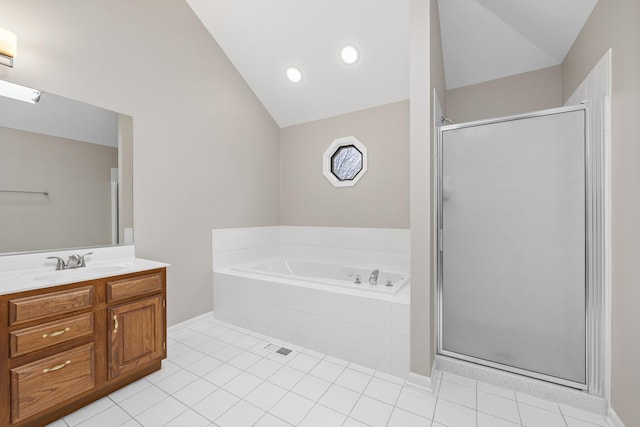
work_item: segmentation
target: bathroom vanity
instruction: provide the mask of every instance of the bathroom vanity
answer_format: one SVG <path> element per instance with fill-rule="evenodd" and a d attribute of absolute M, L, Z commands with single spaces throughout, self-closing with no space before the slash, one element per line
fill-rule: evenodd
<path fill-rule="evenodd" d="M 20 286 L 0 288 L 0 404 L 0 426 L 20 426 L 45 425 L 160 368 L 162 359 L 166 358 L 166 264 L 134 259 L 119 265 L 80 269 L 87 271 L 69 272 L 27 273 L 16 273 L 15 283 L 36 283 L 27 290 L 15 290 Z M 11 277 L 2 277 L 3 284 L 13 283 Z M 39 281 L 47 284 L 38 287 Z M 56 280 L 65 284 L 55 284 Z"/>

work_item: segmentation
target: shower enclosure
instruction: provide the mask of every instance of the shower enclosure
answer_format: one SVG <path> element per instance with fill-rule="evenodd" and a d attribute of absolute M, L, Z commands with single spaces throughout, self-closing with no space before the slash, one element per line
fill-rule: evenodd
<path fill-rule="evenodd" d="M 437 151 L 437 198 L 438 350 L 440 354 L 580 389 L 589 389 L 589 309 L 591 218 L 590 202 L 592 197 L 590 151 L 587 139 L 587 106 L 575 106 L 498 119 L 446 126 L 440 129 Z"/>

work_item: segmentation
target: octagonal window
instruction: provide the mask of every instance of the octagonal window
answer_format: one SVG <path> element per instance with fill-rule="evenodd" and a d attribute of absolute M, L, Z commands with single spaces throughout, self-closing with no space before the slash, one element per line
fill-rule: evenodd
<path fill-rule="evenodd" d="M 341 181 L 349 180 L 353 180 L 362 169 L 363 154 L 353 145 L 348 145 L 346 146 L 340 146 L 331 157 L 331 171 L 336 178 Z"/>
<path fill-rule="evenodd" d="M 323 174 L 334 186 L 339 187 L 354 186 L 367 170 L 367 148 L 356 138 L 351 136 L 335 139 L 324 154 L 323 161 Z"/>

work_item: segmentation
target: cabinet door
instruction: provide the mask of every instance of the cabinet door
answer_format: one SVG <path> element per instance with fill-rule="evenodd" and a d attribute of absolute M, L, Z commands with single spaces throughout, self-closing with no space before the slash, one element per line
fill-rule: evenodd
<path fill-rule="evenodd" d="M 110 324 L 109 359 L 109 379 L 113 378 L 126 373 L 152 361 L 162 359 L 164 354 L 164 325 L 165 325 L 162 294 L 108 308 L 108 312 Z"/>

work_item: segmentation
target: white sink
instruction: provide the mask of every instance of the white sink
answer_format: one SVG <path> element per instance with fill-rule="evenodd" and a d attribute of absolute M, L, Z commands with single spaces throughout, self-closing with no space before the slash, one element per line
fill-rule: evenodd
<path fill-rule="evenodd" d="M 117 273 L 126 268 L 126 265 L 104 265 L 106 266 L 84 267 L 77 270 L 83 270 L 92 275 L 96 274 Z"/>

